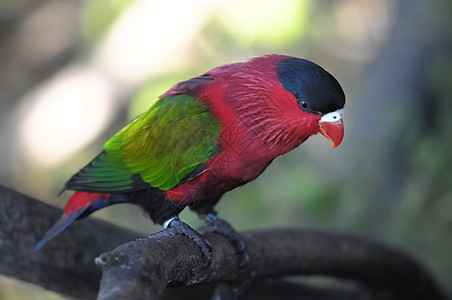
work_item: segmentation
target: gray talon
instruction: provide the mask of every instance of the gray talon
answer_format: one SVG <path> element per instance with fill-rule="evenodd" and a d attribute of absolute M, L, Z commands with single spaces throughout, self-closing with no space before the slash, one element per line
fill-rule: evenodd
<path fill-rule="evenodd" d="M 199 229 L 202 230 L 202 233 L 213 232 L 222 235 L 230 240 L 238 251 L 240 262 L 239 264 L 241 268 L 245 267 L 249 263 L 250 259 L 249 252 L 243 240 L 238 232 L 227 222 L 217 217 L 216 213 L 209 213 L 206 217 L 206 226 Z"/>
<path fill-rule="evenodd" d="M 192 240 L 201 250 L 202 254 L 205 258 L 205 262 L 202 267 L 206 267 L 210 265 L 212 258 L 212 246 L 210 242 L 203 236 L 187 224 L 183 222 L 177 217 L 173 217 L 164 223 L 165 229 L 156 233 L 150 235 L 149 237 L 155 238 L 165 236 L 184 235 Z"/>

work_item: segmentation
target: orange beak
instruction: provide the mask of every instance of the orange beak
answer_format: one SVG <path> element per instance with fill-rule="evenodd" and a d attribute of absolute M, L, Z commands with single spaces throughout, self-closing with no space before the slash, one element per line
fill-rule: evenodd
<path fill-rule="evenodd" d="M 333 142 L 332 149 L 340 145 L 342 141 L 344 133 L 344 127 L 342 117 L 343 117 L 343 113 L 342 109 L 341 109 L 334 112 L 324 115 L 319 122 L 320 129 L 319 132 L 324 136 Z"/>

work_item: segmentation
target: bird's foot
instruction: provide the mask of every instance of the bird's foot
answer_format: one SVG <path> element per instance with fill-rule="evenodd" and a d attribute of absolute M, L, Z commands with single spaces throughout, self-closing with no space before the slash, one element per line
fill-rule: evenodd
<path fill-rule="evenodd" d="M 159 232 L 150 235 L 149 237 L 160 237 L 165 236 L 184 235 L 191 239 L 200 249 L 205 259 L 205 262 L 202 267 L 206 267 L 210 265 L 212 258 L 212 246 L 210 242 L 203 236 L 187 224 L 183 222 L 177 217 L 173 217 L 165 222 L 164 225 L 165 229 Z"/>
<path fill-rule="evenodd" d="M 242 268 L 248 264 L 250 260 L 250 256 L 247 248 L 240 234 L 227 222 L 217 217 L 216 213 L 209 213 L 205 220 L 207 225 L 197 229 L 203 234 L 210 232 L 216 233 L 222 235 L 230 240 L 233 244 L 237 250 L 238 255 L 240 260 L 238 265 Z"/>

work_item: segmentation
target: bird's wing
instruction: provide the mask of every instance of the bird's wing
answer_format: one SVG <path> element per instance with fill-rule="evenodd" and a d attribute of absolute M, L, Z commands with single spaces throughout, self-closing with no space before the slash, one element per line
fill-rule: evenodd
<path fill-rule="evenodd" d="M 150 187 L 148 183 L 144 182 L 138 174 L 133 174 L 133 173 L 120 170 L 112 166 L 105 151 L 103 151 L 87 165 L 78 172 L 72 176 L 70 180 L 65 184 L 65 189 L 94 193 L 129 192 L 127 191 L 141 190 Z"/>
<path fill-rule="evenodd" d="M 208 105 L 195 97 L 184 94 L 175 94 L 162 97 L 146 112 L 135 119 L 127 126 L 120 131 L 105 144 L 104 151 L 89 164 L 72 177 L 66 185 L 67 189 L 91 192 L 120 192 L 137 190 L 152 187 L 168 190 L 180 183 L 196 176 L 206 168 L 206 161 L 219 152 L 218 142 L 220 133 L 221 122 L 210 113 Z"/>

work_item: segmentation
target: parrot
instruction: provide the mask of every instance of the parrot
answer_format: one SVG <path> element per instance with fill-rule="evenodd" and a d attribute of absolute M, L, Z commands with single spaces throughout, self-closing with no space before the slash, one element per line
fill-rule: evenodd
<path fill-rule="evenodd" d="M 247 250 L 239 235 L 229 223 L 219 218 L 214 207 L 224 193 L 256 179 L 275 158 L 298 147 L 311 136 L 319 133 L 333 142 L 333 149 L 341 144 L 344 134 L 343 113 L 345 94 L 339 82 L 327 71 L 312 61 L 287 55 L 271 54 L 217 67 L 201 75 L 176 84 L 162 95 L 148 110 L 133 120 L 104 144 L 104 149 L 66 182 L 64 189 L 76 191 L 67 202 L 61 217 L 36 245 L 32 250 L 36 251 L 76 220 L 81 219 L 100 209 L 114 204 L 129 203 L 141 206 L 155 224 L 163 225 L 165 229 L 153 235 L 162 236 L 181 234 L 187 236 L 198 245 L 207 260 L 211 259 L 211 244 L 203 235 L 179 219 L 180 212 L 187 206 L 205 220 L 207 227 L 229 238 L 247 260 Z"/>

